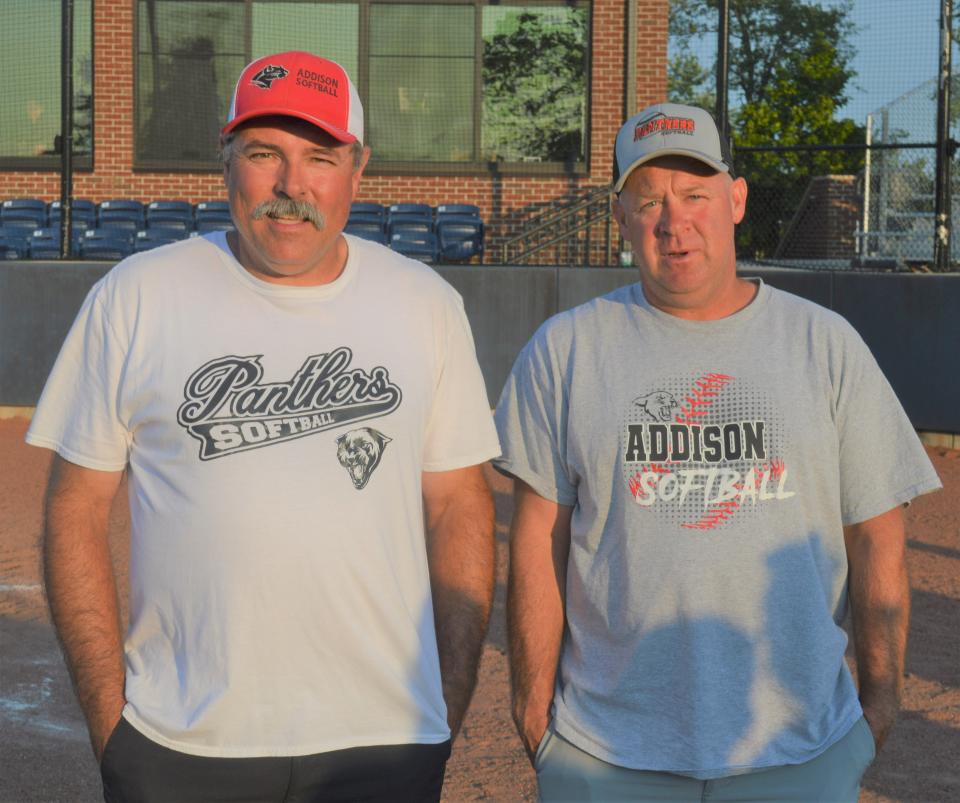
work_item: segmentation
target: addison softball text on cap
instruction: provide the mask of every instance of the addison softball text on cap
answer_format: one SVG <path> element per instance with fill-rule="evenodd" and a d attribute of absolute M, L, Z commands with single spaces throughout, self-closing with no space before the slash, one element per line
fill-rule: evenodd
<path fill-rule="evenodd" d="M 302 51 L 292 51 L 259 58 L 245 67 L 236 85 L 226 123 L 220 135 L 226 135 L 242 123 L 254 118 L 273 115 L 292 116 L 314 124 L 344 143 L 363 142 L 363 109 L 356 89 L 343 67 L 333 61 Z"/>
<path fill-rule="evenodd" d="M 648 107 L 629 119 L 621 128 L 616 139 L 614 167 L 614 190 L 619 193 L 633 170 L 651 159 L 669 155 L 685 156 L 703 162 L 715 170 L 733 175 L 732 161 L 726 141 L 720 136 L 715 122 L 710 113 L 699 107 L 670 103 L 661 103 Z"/>

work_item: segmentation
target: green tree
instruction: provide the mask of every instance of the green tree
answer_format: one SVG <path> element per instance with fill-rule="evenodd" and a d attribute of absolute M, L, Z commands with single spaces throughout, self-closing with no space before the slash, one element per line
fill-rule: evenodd
<path fill-rule="evenodd" d="M 587 15 L 584 8 L 572 7 L 558 10 L 508 9 L 492 34 L 484 37 L 483 66 L 483 150 L 486 158 L 493 160 L 577 161 L 582 159 L 586 88 Z"/>
<path fill-rule="evenodd" d="M 772 255 L 811 176 L 858 172 L 863 166 L 863 151 L 736 151 L 751 147 L 852 144 L 864 142 L 864 128 L 848 118 L 838 118 L 838 111 L 846 102 L 855 72 L 851 65 L 854 52 L 850 39 L 854 28 L 849 16 L 853 0 L 842 0 L 828 9 L 806 0 L 730 0 L 729 91 L 731 102 L 730 124 L 738 173 L 746 178 L 752 189 L 747 218 L 737 234 L 742 254 Z M 684 54 L 669 66 L 670 99 L 702 105 L 713 99 L 715 69 L 704 68 L 690 51 L 690 45 L 699 38 L 717 35 L 718 0 L 671 0 L 670 29 L 675 51 Z"/>

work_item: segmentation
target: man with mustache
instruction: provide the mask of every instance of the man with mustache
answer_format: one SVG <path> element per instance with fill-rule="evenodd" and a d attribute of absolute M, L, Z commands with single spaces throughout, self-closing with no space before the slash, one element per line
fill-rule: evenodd
<path fill-rule="evenodd" d="M 542 801 L 856 801 L 862 774 L 894 723 L 902 684 L 909 604 L 902 505 L 940 484 L 906 416 L 863 341 L 845 321 L 826 309 L 737 274 L 734 231 L 746 211 L 747 190 L 709 113 L 694 107 L 662 102 L 626 121 L 615 143 L 614 215 L 639 264 L 639 282 L 557 316 L 542 326 L 518 359 L 496 411 L 504 455 L 495 465 L 517 478 L 507 601 L 514 719 L 536 769 Z M 851 610 L 859 687 L 843 661 L 847 639 L 841 624 Z"/>
<path fill-rule="evenodd" d="M 469 703 L 491 605 L 493 581 L 493 503 L 479 465 L 500 451 L 461 298 L 433 270 L 380 246 L 342 234 L 370 152 L 363 144 L 363 112 L 356 90 L 342 66 L 307 52 L 285 52 L 256 60 L 241 73 L 221 139 L 224 174 L 235 230 L 185 241 L 124 260 L 90 291 L 49 379 L 26 440 L 56 451 L 47 500 L 43 565 L 50 608 L 100 765 L 106 801 L 439 800 L 446 760 Z M 123 635 L 106 533 L 109 511 L 123 472 L 127 470 L 132 521 L 130 624 Z M 377 445 L 359 483 L 343 454 L 346 437 L 354 448 Z"/>

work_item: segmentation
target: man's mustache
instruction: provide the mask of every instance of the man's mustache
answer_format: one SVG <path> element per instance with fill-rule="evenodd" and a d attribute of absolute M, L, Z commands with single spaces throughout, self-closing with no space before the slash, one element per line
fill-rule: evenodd
<path fill-rule="evenodd" d="M 322 213 L 311 204 L 303 201 L 286 198 L 263 201 L 255 207 L 251 214 L 253 219 L 258 220 L 266 216 L 277 218 L 299 218 L 311 223 L 318 231 L 324 227 L 325 221 Z"/>

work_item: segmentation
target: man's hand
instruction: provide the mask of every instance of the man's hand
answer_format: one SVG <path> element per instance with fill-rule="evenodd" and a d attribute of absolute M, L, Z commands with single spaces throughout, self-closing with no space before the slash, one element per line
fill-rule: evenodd
<path fill-rule="evenodd" d="M 521 480 L 515 480 L 515 508 L 511 530 L 507 610 L 511 679 L 512 716 L 531 763 L 548 724 L 565 622 L 564 607 L 567 560 L 569 555 L 571 507 L 560 505 L 542 497 Z"/>
<path fill-rule="evenodd" d="M 853 624 L 853 636 L 857 665 L 860 702 L 879 751 L 886 740 L 898 713 L 902 691 L 910 605 L 909 585 L 905 557 L 905 536 L 902 512 L 899 506 L 877 517 L 843 528 L 849 567 L 849 591 Z"/>
<path fill-rule="evenodd" d="M 86 719 L 94 754 L 99 762 L 111 732 L 118 722 L 125 702 L 122 641 L 116 585 L 107 539 L 109 512 L 123 473 L 99 471 L 79 466 L 55 456 L 48 485 L 43 550 L 44 581 L 51 614 L 77 696 Z"/>
<path fill-rule="evenodd" d="M 494 510 L 491 494 L 480 465 L 444 472 L 423 472 L 422 480 L 427 536 L 427 549 L 442 683 L 452 742 L 458 734 L 476 683 L 478 668 L 492 604 L 494 576 Z"/>

